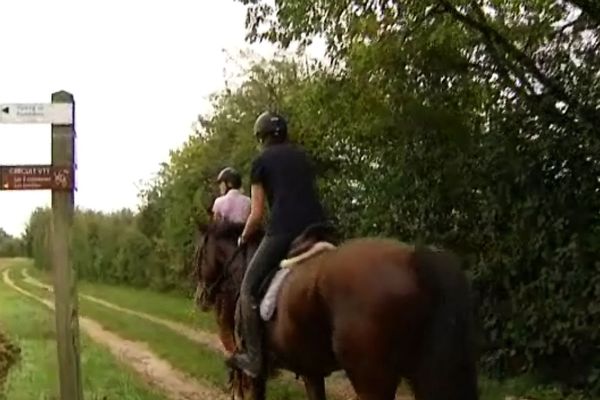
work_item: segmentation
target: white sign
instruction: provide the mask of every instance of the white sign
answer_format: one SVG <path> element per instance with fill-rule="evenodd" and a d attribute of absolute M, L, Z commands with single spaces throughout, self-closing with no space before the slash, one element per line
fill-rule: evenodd
<path fill-rule="evenodd" d="M 68 125 L 73 123 L 73 105 L 70 103 L 32 103 L 28 104 L 22 103 L 15 103 L 11 104 L 0 104 L 0 123 L 14 124 L 27 123 L 39 123 L 63 125 Z"/>

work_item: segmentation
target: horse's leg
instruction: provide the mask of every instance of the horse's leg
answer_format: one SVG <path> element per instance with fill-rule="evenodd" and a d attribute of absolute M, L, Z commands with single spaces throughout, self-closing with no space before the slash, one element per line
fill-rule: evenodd
<path fill-rule="evenodd" d="M 243 372 L 233 369 L 229 369 L 229 390 L 232 395 L 232 400 L 244 400 L 245 393 L 247 393 L 246 388 L 244 385 Z"/>
<path fill-rule="evenodd" d="M 227 353 L 230 354 L 234 353 L 236 348 L 234 336 L 232 331 L 227 327 L 220 324 L 218 326 L 219 333 L 219 337 L 222 344 Z"/>
<path fill-rule="evenodd" d="M 231 302 L 227 297 L 221 296 L 217 300 L 216 315 L 219 337 L 226 351 L 231 354 L 236 350 L 236 346 L 234 332 L 234 312 L 235 306 L 231 306 Z"/>
<path fill-rule="evenodd" d="M 347 371 L 349 379 L 357 395 L 359 400 L 394 400 L 399 380 L 398 378 L 393 376 L 393 372 L 380 368 L 374 368 L 374 371 L 368 371 L 368 368 L 354 371 Z"/>
<path fill-rule="evenodd" d="M 359 323 L 351 323 L 343 327 L 334 337 L 334 348 L 340 364 L 345 371 L 357 395 L 360 400 L 394 400 L 396 392 L 400 379 L 400 375 L 389 354 L 395 350 L 387 335 L 370 325 L 368 321 L 363 320 Z"/>
<path fill-rule="evenodd" d="M 266 400 L 266 377 L 251 378 L 251 400 Z"/>
<path fill-rule="evenodd" d="M 325 383 L 323 377 L 314 377 L 302 376 L 308 399 L 309 400 L 326 400 Z"/>
<path fill-rule="evenodd" d="M 395 375 L 393 371 L 386 371 L 385 368 L 372 368 L 373 370 L 369 372 L 369 367 L 365 368 L 351 370 L 346 371 L 350 381 L 357 395 L 359 400 L 394 400 L 399 380 Z"/>

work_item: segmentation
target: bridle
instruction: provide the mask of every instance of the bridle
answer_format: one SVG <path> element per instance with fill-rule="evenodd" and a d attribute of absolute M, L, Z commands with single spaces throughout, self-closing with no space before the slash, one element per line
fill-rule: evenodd
<path fill-rule="evenodd" d="M 222 289 L 222 283 L 224 282 L 228 275 L 230 267 L 233 263 L 238 255 L 243 252 L 245 258 L 247 254 L 247 244 L 243 244 L 237 247 L 226 263 L 224 263 L 217 277 L 212 283 L 208 285 L 202 280 L 202 287 L 199 299 L 202 302 L 208 299 L 213 299 L 219 290 Z M 197 267 L 196 268 L 197 279 L 201 280 L 201 268 L 205 255 L 206 251 L 205 251 L 208 240 L 209 232 L 204 237 L 201 247 L 197 253 L 198 254 L 195 258 Z"/>

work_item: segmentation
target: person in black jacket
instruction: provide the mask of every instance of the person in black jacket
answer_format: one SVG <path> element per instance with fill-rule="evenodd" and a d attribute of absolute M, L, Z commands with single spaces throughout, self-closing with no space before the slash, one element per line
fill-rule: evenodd
<path fill-rule="evenodd" d="M 254 126 L 254 133 L 263 150 L 252 163 L 251 174 L 251 212 L 237 244 L 243 245 L 262 223 L 266 204 L 270 207 L 270 218 L 264 237 L 247 268 L 242 282 L 240 295 L 242 324 L 242 332 L 246 345 L 246 352 L 234 354 L 227 362 L 230 366 L 239 368 L 252 377 L 260 376 L 262 365 L 261 330 L 262 326 L 258 310 L 257 292 L 263 280 L 285 257 L 292 241 L 310 225 L 326 222 L 325 212 L 318 195 L 316 184 L 316 174 L 305 149 L 288 141 L 287 123 L 282 116 L 271 112 L 264 112 L 257 119 Z"/>

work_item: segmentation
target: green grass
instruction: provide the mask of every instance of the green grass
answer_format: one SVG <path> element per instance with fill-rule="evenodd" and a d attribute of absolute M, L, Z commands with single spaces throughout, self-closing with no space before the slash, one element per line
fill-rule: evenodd
<path fill-rule="evenodd" d="M 57 360 L 54 321 L 53 314 L 42 305 L 16 292 L 0 281 L 0 328 L 21 350 L 20 359 L 9 373 L 5 389 L 6 398 L 18 400 L 42 400 L 58 398 Z M 82 376 L 86 399 L 96 400 L 105 399 L 152 400 L 164 400 L 165 398 L 150 388 L 137 377 L 134 372 L 121 365 L 103 348 L 93 343 L 82 334 L 81 340 L 82 348 L 81 354 Z"/>
<path fill-rule="evenodd" d="M 228 376 L 223 357 L 220 353 L 210 350 L 164 327 L 139 317 L 119 313 L 81 297 L 80 302 L 80 314 L 95 320 L 101 324 L 104 328 L 113 332 L 124 338 L 147 343 L 152 351 L 169 362 L 175 367 L 189 374 L 199 380 L 206 382 L 222 389 L 226 389 Z M 283 382 L 273 381 L 269 383 L 269 398 L 284 400 L 299 399 L 306 398 L 302 389 L 298 386 Z M 16 284 L 24 289 L 41 297 L 48 298 L 52 295 L 47 291 L 29 284 L 24 281 L 17 267 L 11 270 L 11 278 Z M 101 298 L 116 302 L 114 298 L 104 295 Z M 139 300 L 136 304 L 142 304 Z M 139 307 L 135 309 L 142 311 Z M 143 304 L 148 304 L 145 300 Z"/>

